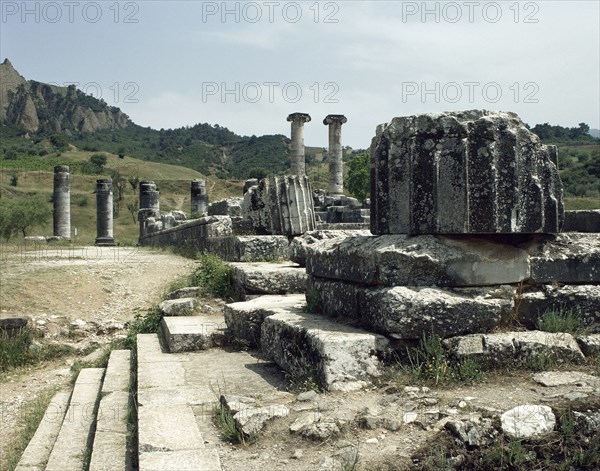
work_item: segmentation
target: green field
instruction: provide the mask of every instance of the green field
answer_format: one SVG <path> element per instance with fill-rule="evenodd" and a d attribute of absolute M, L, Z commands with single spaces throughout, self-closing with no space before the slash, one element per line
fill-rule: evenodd
<path fill-rule="evenodd" d="M 118 169 L 124 178 L 136 177 L 140 180 L 154 180 L 161 194 L 160 201 L 162 210 L 181 210 L 190 215 L 190 180 L 203 177 L 207 182 L 207 189 L 210 201 L 232 196 L 241 196 L 242 192 L 243 182 L 217 179 L 205 176 L 191 169 L 174 165 L 144 161 L 128 157 L 121 159 L 116 155 L 105 153 L 107 157 L 107 164 L 102 175 L 85 175 L 78 171 L 79 165 L 88 160 L 93 153 L 80 151 L 66 151 L 61 156 L 48 159 L 38 157 L 26 160 L 4 161 L 0 171 L 0 192 L 3 197 L 15 197 L 39 194 L 44 196 L 50 209 L 53 186 L 53 166 L 59 164 L 71 166 L 71 225 L 74 242 L 81 244 L 93 244 L 96 236 L 95 191 L 96 179 L 110 176 L 111 170 Z M 124 245 L 133 245 L 137 243 L 139 228 L 137 220 L 127 209 L 127 204 L 138 200 L 137 187 L 135 191 L 130 184 L 126 182 L 120 209 L 114 221 L 114 239 Z M 28 235 L 53 235 L 52 222 L 51 218 L 46 225 L 33 228 Z M 17 176 L 17 185 L 13 187 L 10 183 L 13 176 Z"/>

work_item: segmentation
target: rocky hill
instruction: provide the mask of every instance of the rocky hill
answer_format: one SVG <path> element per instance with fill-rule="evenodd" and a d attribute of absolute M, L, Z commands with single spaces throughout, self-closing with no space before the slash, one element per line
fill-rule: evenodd
<path fill-rule="evenodd" d="M 67 88 L 57 87 L 31 80 L 27 80 L 17 72 L 9 60 L 5 60 L 0 66 L 0 123 L 18 127 L 28 132 L 69 133 L 90 134 L 102 129 L 123 129 L 132 123 L 127 116 L 117 108 L 108 106 L 105 102 L 85 94 L 72 85 Z"/>

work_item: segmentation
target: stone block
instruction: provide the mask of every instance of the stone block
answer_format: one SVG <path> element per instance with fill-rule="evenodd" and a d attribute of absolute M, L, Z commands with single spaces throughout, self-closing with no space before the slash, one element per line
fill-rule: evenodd
<path fill-rule="evenodd" d="M 251 262 L 270 261 L 280 259 L 286 260 L 289 259 L 289 242 L 287 236 L 232 236 L 228 237 L 213 237 L 205 241 L 205 251 L 216 254 L 225 261 L 238 262 Z"/>
<path fill-rule="evenodd" d="M 565 211 L 565 219 L 563 227 L 563 231 L 568 232 L 600 233 L 600 209 L 596 210 L 587 210 Z"/>
<path fill-rule="evenodd" d="M 265 317 L 282 311 L 283 309 L 295 307 L 301 307 L 305 302 L 304 295 L 295 294 L 283 296 L 279 295 L 269 295 L 263 296 L 244 302 L 231 303 L 226 305 L 224 309 L 224 315 L 227 328 L 233 339 L 239 342 L 247 344 L 249 348 L 260 348 L 261 327 Z"/>
<path fill-rule="evenodd" d="M 597 234 L 565 233 L 543 239 L 541 242 L 529 244 L 528 250 L 531 255 L 530 261 L 531 269 L 531 281 L 537 284 L 555 283 L 578 284 L 600 284 L 600 238 Z"/>
<path fill-rule="evenodd" d="M 489 334 L 476 334 L 451 338 L 443 341 L 444 345 L 450 356 L 457 360 L 462 360 L 469 357 L 477 359 L 484 364 L 494 366 L 509 365 L 517 361 L 525 360 L 537 355 L 544 355 L 557 361 L 579 363 L 585 362 L 585 358 L 574 337 L 567 333 L 552 333 L 540 331 L 525 331 L 523 332 L 512 332 Z"/>
<path fill-rule="evenodd" d="M 523 293 L 517 303 L 517 312 L 518 320 L 529 328 L 534 328 L 547 311 L 556 311 L 565 314 L 569 313 L 581 320 L 584 326 L 595 332 L 600 332 L 600 285 L 543 285 L 532 289 L 534 291 L 527 291 Z"/>
<path fill-rule="evenodd" d="M 242 216 L 241 204 L 242 205 L 242 197 L 233 197 L 229 198 L 220 200 L 213 202 L 208 205 L 208 215 L 211 216 L 217 215 L 228 216 Z"/>
<path fill-rule="evenodd" d="M 309 304 L 315 304 L 324 315 L 357 320 L 365 329 L 403 340 L 418 339 L 424 335 L 434 333 L 442 337 L 490 331 L 497 327 L 508 323 L 514 304 L 515 288 L 507 285 L 495 287 L 473 288 L 446 288 L 403 286 L 384 288 L 378 288 L 309 277 L 307 296 Z"/>
<path fill-rule="evenodd" d="M 304 176 L 292 175 L 294 176 L 271 176 L 260 181 L 257 186 L 252 187 L 244 194 L 243 209 L 244 217 L 250 220 L 257 233 L 280 235 L 295 236 L 314 229 L 316 224 L 310 181 Z"/>
<path fill-rule="evenodd" d="M 564 217 L 562 186 L 558 172 L 556 147 L 542 144 L 538 137 L 530 131 L 516 114 L 481 110 L 435 113 L 393 118 L 389 123 L 378 126 L 371 148 L 371 229 L 374 234 L 442 234 L 559 233 Z"/>
<path fill-rule="evenodd" d="M 458 287 L 513 284 L 529 279 L 529 256 L 526 251 L 510 245 L 493 242 L 481 237 L 471 237 L 467 238 L 425 235 L 412 237 L 404 235 L 387 235 L 376 237 L 367 237 L 361 236 L 342 239 L 325 240 L 315 245 L 307 259 L 307 274 L 319 277 L 382 286 L 436 286 Z"/>
<path fill-rule="evenodd" d="M 380 358 L 388 354 L 388 341 L 385 337 L 367 332 L 350 326 L 340 324 L 316 315 L 306 313 L 299 309 L 293 308 L 264 318 L 261 331 L 261 345 L 263 353 L 299 381 L 312 380 L 321 386 L 331 390 L 350 390 L 364 386 L 366 380 L 380 375 L 382 366 Z"/>
<path fill-rule="evenodd" d="M 210 348 L 215 344 L 213 336 L 219 333 L 221 328 L 224 327 L 213 320 L 202 316 L 191 316 L 187 317 L 164 317 L 161 322 L 163 327 L 164 337 L 170 352 L 174 353 L 203 350 Z"/>
<path fill-rule="evenodd" d="M 353 237 L 357 236 L 364 237 L 371 237 L 370 231 L 366 230 L 317 230 L 306 232 L 300 236 L 294 238 L 290 244 L 290 259 L 302 266 L 306 266 L 306 259 L 308 254 L 312 252 L 312 249 L 318 247 L 318 242 L 323 240 L 338 239 L 343 239 L 347 237 Z"/>
<path fill-rule="evenodd" d="M 189 316 L 193 314 L 198 304 L 198 300 L 195 298 L 182 298 L 178 299 L 168 300 L 162 301 L 158 306 L 165 316 Z"/>
<path fill-rule="evenodd" d="M 241 300 L 245 300 L 247 295 L 303 293 L 306 289 L 306 270 L 291 262 L 283 263 L 252 262 L 250 263 L 229 263 L 232 268 L 231 279 L 236 295 L 236 299 Z"/>

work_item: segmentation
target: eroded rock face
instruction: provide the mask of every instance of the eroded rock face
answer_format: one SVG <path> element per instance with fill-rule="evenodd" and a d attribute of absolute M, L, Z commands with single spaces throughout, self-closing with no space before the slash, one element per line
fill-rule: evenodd
<path fill-rule="evenodd" d="M 559 233 L 564 217 L 561 182 L 558 174 L 556 146 L 543 145 L 515 113 L 474 110 L 465 112 L 435 113 L 393 118 L 391 122 L 379 126 L 371 146 L 371 229 L 374 234 L 482 234 L 505 233 Z"/>

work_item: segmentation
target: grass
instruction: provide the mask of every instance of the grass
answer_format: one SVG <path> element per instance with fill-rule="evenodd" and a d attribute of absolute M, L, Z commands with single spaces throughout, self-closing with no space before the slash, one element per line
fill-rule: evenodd
<path fill-rule="evenodd" d="M 220 432 L 222 439 L 233 444 L 238 444 L 247 445 L 255 441 L 257 437 L 246 437 L 244 433 L 237 428 L 235 421 L 229 410 L 220 402 L 215 408 L 213 414 L 213 420 Z"/>
<path fill-rule="evenodd" d="M 543 314 L 542 318 L 537 321 L 536 325 L 537 329 L 547 332 L 554 333 L 569 333 L 575 335 L 582 334 L 585 330 L 583 321 L 579 318 L 578 314 L 571 310 L 553 309 L 547 311 Z"/>
<path fill-rule="evenodd" d="M 0 334 L 0 374 L 5 373 L 20 367 L 34 365 L 59 358 L 74 353 L 74 348 L 65 345 L 57 344 L 42 345 L 35 343 L 36 335 L 34 331 L 28 327 L 24 327 L 14 334 L 10 335 L 3 330 Z"/>
<path fill-rule="evenodd" d="M 137 343 L 137 335 L 147 333 L 155 333 L 159 331 L 161 321 L 163 317 L 163 313 L 157 305 L 154 305 L 147 310 L 145 314 L 137 313 L 132 321 L 128 325 L 128 332 L 124 344 L 125 348 L 135 351 Z"/>
<path fill-rule="evenodd" d="M 600 209 L 600 197 L 589 197 L 587 198 L 571 197 L 564 198 L 565 210 L 589 210 Z"/>
<path fill-rule="evenodd" d="M 5 448 L 7 451 L 0 461 L 0 471 L 12 471 L 18 463 L 23 452 L 35 433 L 45 413 L 48 406 L 57 390 L 56 388 L 51 388 L 42 393 L 38 398 L 23 405 L 19 412 L 19 418 L 16 427 L 19 432 L 12 440 L 10 446 Z"/>
<path fill-rule="evenodd" d="M 200 266 L 193 273 L 190 278 L 191 286 L 198 286 L 205 296 L 218 297 L 229 299 L 234 295 L 230 279 L 232 268 L 226 264 L 216 255 L 204 253 L 198 253 L 197 257 L 200 262 Z"/>

